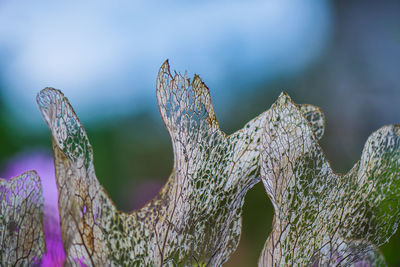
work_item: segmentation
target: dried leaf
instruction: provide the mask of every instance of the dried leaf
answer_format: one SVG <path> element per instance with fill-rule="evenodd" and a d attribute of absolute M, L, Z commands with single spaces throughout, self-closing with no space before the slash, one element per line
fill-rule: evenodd
<path fill-rule="evenodd" d="M 9 180 L 0 179 L 0 266 L 31 266 L 38 263 L 45 251 L 45 243 L 43 229 L 43 202 L 42 189 L 39 177 L 34 171 L 30 171 Z"/>
<path fill-rule="evenodd" d="M 259 262 L 259 266 L 345 266 L 365 264 L 361 266 L 385 266 L 384 261 L 376 247 L 386 242 L 395 232 L 400 221 L 400 126 L 394 125 L 384 126 L 369 137 L 365 145 L 360 161 L 345 175 L 334 174 L 313 133 L 314 127 L 310 126 L 300 110 L 287 95 L 283 94 L 269 111 L 270 122 L 265 125 L 266 129 L 262 131 L 261 178 L 275 211 L 272 231 L 265 245 Z"/>
<path fill-rule="evenodd" d="M 172 140 L 175 161 L 173 171 L 168 181 L 157 197 L 141 209 L 128 214 L 118 211 L 96 178 L 94 170 L 92 149 L 86 134 L 68 101 L 60 91 L 50 88 L 41 91 L 37 99 L 43 115 L 52 133 L 60 210 L 62 234 L 68 264 L 79 263 L 89 265 L 201 265 L 206 264 L 219 265 L 225 262 L 238 245 L 241 229 L 241 211 L 245 194 L 259 179 L 259 148 L 262 127 L 267 121 L 266 112 L 251 121 L 244 128 L 229 136 L 220 131 L 213 109 L 208 89 L 197 75 L 192 82 L 179 74 L 171 75 L 167 61 L 161 67 L 157 80 L 157 96 L 161 115 Z M 311 125 L 322 135 L 324 124 L 322 114 L 319 109 L 312 106 L 304 106 L 304 110 L 313 120 Z"/>

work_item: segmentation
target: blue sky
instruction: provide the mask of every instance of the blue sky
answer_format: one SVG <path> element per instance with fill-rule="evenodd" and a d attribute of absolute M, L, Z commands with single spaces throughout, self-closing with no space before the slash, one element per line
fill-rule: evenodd
<path fill-rule="evenodd" d="M 156 110 L 155 83 L 158 70 L 163 61 L 168 58 L 172 69 L 182 72 L 188 70 L 189 76 L 198 73 L 210 88 L 212 96 L 222 103 L 234 96 L 236 90 L 250 90 L 252 86 L 283 76 L 297 75 L 318 59 L 331 38 L 333 21 L 330 2 L 326 0 L 285 0 L 253 1 L 206 1 L 198 2 L 170 1 L 167 5 L 165 1 L 86 1 L 53 2 L 47 1 L 1 1 L 0 6 L 0 77 L 3 96 L 11 115 L 34 127 L 41 120 L 35 101 L 35 95 L 40 89 L 49 86 L 61 89 L 70 100 L 83 120 L 94 121 L 131 113 L 143 108 Z"/>

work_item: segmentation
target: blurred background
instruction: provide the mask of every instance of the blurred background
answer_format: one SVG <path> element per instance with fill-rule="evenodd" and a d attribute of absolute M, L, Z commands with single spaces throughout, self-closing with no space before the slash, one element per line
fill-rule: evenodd
<path fill-rule="evenodd" d="M 400 2 L 396 0 L 370 1 L 296 0 L 203 1 L 199 2 L 173 1 L 93 1 L 78 2 L 22 1 L 0 0 L 0 175 L 5 176 L 11 165 L 29 166 L 29 162 L 41 156 L 43 168 L 51 168 L 51 138 L 35 102 L 37 92 L 47 86 L 61 89 L 71 102 L 87 131 L 93 148 L 97 176 L 119 208 L 128 211 L 139 208 L 156 194 L 171 173 L 173 157 L 170 140 L 159 115 L 155 95 L 156 74 L 163 61 L 168 58 L 172 69 L 184 73 L 186 69 L 189 75 L 199 74 L 210 89 L 216 113 L 222 129 L 229 134 L 239 129 L 250 119 L 268 109 L 282 91 L 286 91 L 296 103 L 309 103 L 321 107 L 325 114 L 327 125 L 321 144 L 335 172 L 346 173 L 359 158 L 366 139 L 375 130 L 386 124 L 400 123 Z M 270 229 L 272 221 L 272 207 L 260 183 L 248 193 L 244 207 L 242 236 L 239 247 L 226 266 L 255 266 Z M 381 250 L 390 266 L 400 266 L 400 230 Z"/>

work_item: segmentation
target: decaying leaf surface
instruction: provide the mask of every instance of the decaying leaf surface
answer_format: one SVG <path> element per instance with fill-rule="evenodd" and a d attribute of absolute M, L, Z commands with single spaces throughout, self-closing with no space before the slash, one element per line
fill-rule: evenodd
<path fill-rule="evenodd" d="M 80 263 L 87 265 L 199 265 L 208 264 L 214 266 L 225 262 L 238 245 L 241 229 L 241 211 L 245 194 L 259 179 L 259 147 L 263 126 L 267 121 L 266 112 L 248 123 L 244 128 L 229 136 L 220 131 L 213 109 L 208 89 L 197 75 L 192 82 L 185 76 L 179 74 L 171 75 L 167 61 L 161 67 L 157 80 L 157 96 L 161 115 L 172 140 L 174 155 L 174 169 L 168 181 L 157 197 L 142 208 L 129 214 L 118 211 L 96 178 L 93 163 L 93 153 L 86 134 L 68 101 L 60 91 L 48 87 L 39 93 L 37 100 L 43 115 L 52 133 L 59 201 L 62 235 L 68 264 Z M 312 119 L 311 123 L 316 131 L 323 132 L 323 117 L 319 109 L 308 105 L 302 107 Z"/>
<path fill-rule="evenodd" d="M 8 180 L 0 179 L 0 266 L 31 266 L 38 264 L 45 251 L 45 243 L 43 229 L 43 200 L 41 184 L 39 177 L 34 170 Z"/>
<path fill-rule="evenodd" d="M 260 176 L 275 209 L 272 231 L 265 245 L 259 261 L 260 266 L 371 266 L 385 266 L 384 260 L 375 246 L 379 246 L 386 242 L 395 231 L 400 220 L 400 126 L 391 125 L 382 127 L 369 137 L 362 152 L 361 160 L 345 175 L 338 175 L 333 172 L 320 147 L 313 132 L 313 127 L 307 121 L 300 110 L 287 95 L 283 94 L 269 111 L 270 123 L 265 124 L 266 129 L 262 133 L 261 163 Z"/>

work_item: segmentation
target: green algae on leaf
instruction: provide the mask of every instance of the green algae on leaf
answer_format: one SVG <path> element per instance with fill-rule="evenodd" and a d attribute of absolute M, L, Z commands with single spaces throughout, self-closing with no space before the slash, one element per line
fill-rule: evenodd
<path fill-rule="evenodd" d="M 219 265 L 226 261 L 238 244 L 241 227 L 241 209 L 246 191 L 257 182 L 259 152 L 257 147 L 261 137 L 255 135 L 265 121 L 263 117 L 256 118 L 235 134 L 227 136 L 220 131 L 214 114 L 208 90 L 197 75 L 191 83 L 189 79 L 178 74 L 171 76 L 167 61 L 161 68 L 157 80 L 157 95 L 161 114 L 173 142 L 175 161 L 173 171 L 168 181 L 157 197 L 142 208 L 129 214 L 117 210 L 95 176 L 92 150 L 86 134 L 68 101 L 60 91 L 49 88 L 42 90 L 38 96 L 38 102 L 43 115 L 52 133 L 60 210 L 62 234 L 68 264 L 79 262 L 90 265 L 177 265 L 204 264 Z"/>
<path fill-rule="evenodd" d="M 269 111 L 270 123 L 265 124 L 266 129 L 262 132 L 261 165 L 260 174 L 268 195 L 272 202 L 275 212 L 272 229 L 259 260 L 259 266 L 285 266 L 289 265 L 304 266 L 385 266 L 384 260 L 376 247 L 386 242 L 395 232 L 400 220 L 400 127 L 395 125 L 385 126 L 373 133 L 366 142 L 360 161 L 345 175 L 335 174 L 331 168 L 316 140 L 312 127 L 306 120 L 301 111 L 286 94 L 282 94 L 279 99 Z"/>
<path fill-rule="evenodd" d="M 0 179 L 0 266 L 31 266 L 38 263 L 45 251 L 45 242 L 43 228 L 43 202 L 42 189 L 39 177 L 34 171 L 28 171 L 19 176 L 11 178 L 10 180 Z"/>
<path fill-rule="evenodd" d="M 68 101 L 58 89 L 46 88 L 39 93 L 37 100 L 42 113 L 52 133 L 61 220 L 62 235 L 68 264 L 78 262 L 90 265 L 200 265 L 207 264 L 213 266 L 223 264 L 237 247 L 241 231 L 241 211 L 246 193 L 255 183 L 259 182 L 259 151 L 262 129 L 268 120 L 266 112 L 246 124 L 244 128 L 229 136 L 225 135 L 219 128 L 213 109 L 208 89 L 197 75 L 192 82 L 185 76 L 179 74 L 171 75 L 167 61 L 161 67 L 157 80 L 157 97 L 161 116 L 171 137 L 175 159 L 173 171 L 165 186 L 155 198 L 141 209 L 128 214 L 118 211 L 96 178 L 93 163 L 93 152 L 85 132 Z M 308 105 L 303 107 L 316 131 L 322 135 L 324 124 L 322 114 L 318 108 Z"/>

